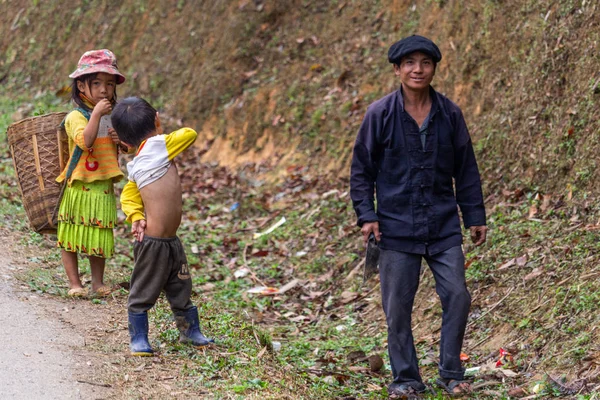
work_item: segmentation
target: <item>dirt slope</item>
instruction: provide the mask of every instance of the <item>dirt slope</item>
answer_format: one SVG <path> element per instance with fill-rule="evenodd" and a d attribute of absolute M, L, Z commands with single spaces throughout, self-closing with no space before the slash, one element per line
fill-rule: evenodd
<path fill-rule="evenodd" d="M 369 102 L 398 87 L 385 56 L 389 45 L 402 36 L 415 32 L 431 37 L 439 44 L 444 56 L 433 84 L 462 107 L 473 136 L 484 177 L 491 232 L 486 248 L 474 249 L 466 246 L 474 303 L 466 349 L 478 363 L 496 359 L 499 347 L 511 343 L 519 354 L 518 369 L 529 382 L 541 380 L 546 372 L 558 371 L 577 383 L 593 382 L 593 391 L 598 389 L 598 276 L 599 270 L 596 154 L 598 150 L 600 81 L 599 66 L 600 6 L 596 1 L 437 0 L 337 1 L 298 0 L 189 2 L 183 1 L 129 1 L 119 6 L 113 2 L 0 0 L 0 96 L 15 91 L 56 91 L 59 97 L 82 51 L 105 46 L 115 51 L 128 80 L 119 90 L 119 95 L 143 95 L 158 105 L 168 126 L 187 124 L 199 129 L 205 140 L 198 140 L 203 160 L 244 167 L 248 160 L 293 167 L 283 171 L 298 171 L 301 180 L 328 170 L 346 177 L 353 139 Z M 327 238 L 334 226 L 346 228 L 330 246 L 339 253 L 363 254 L 358 244 L 347 237 L 356 230 L 346 196 L 347 180 L 338 181 L 339 205 L 317 206 L 311 201 L 298 202 L 294 173 L 289 173 L 283 185 L 289 189 L 284 206 L 278 204 L 281 186 L 253 199 L 254 188 L 239 189 L 241 209 L 271 215 L 282 210 L 309 213 L 309 206 L 318 210 L 314 230 Z M 436 301 L 431 280 L 421 293 L 428 300 L 419 305 L 422 318 L 414 322 L 425 349 L 437 343 Z M 198 192 L 213 182 L 199 174 L 190 173 Z M 307 230 L 289 228 L 290 236 L 308 240 Z M 218 209 L 239 200 L 237 194 L 218 204 Z M 292 238 L 283 248 L 303 250 Z M 278 242 L 267 242 L 261 250 L 279 247 Z M 335 206 L 344 211 L 338 215 L 326 214 Z M 328 252 L 327 248 L 315 251 L 315 258 Z M 316 198 L 323 198 L 330 188 L 323 188 Z M 246 180 L 246 170 L 241 167 L 240 180 Z M 354 268 L 356 260 L 339 268 Z"/>
<path fill-rule="evenodd" d="M 415 32 L 429 36 L 439 44 L 444 56 L 434 84 L 463 108 L 478 148 L 485 177 L 493 192 L 497 185 L 522 185 L 545 193 L 592 187 L 597 178 L 594 157 L 598 133 L 599 62 L 598 40 L 600 36 L 598 5 L 595 1 L 471 1 L 443 0 L 418 2 L 394 0 L 368 2 L 301 0 L 268 1 L 250 0 L 206 2 L 167 1 L 89 2 L 7 0 L 0 2 L 0 90 L 21 90 L 22 86 L 44 90 L 61 90 L 82 51 L 105 46 L 115 51 L 128 80 L 119 91 L 122 95 L 141 94 L 158 104 L 171 125 L 186 123 L 201 129 L 206 141 L 200 141 L 200 146 L 213 145 L 203 158 L 231 165 L 262 160 L 287 164 L 308 161 L 346 174 L 351 145 L 367 104 L 397 87 L 386 59 L 387 47 L 398 38 Z"/>

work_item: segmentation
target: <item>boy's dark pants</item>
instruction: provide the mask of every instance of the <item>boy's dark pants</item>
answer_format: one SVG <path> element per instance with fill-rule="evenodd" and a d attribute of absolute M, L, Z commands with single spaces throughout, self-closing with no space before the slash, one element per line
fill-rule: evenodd
<path fill-rule="evenodd" d="M 460 245 L 434 255 L 420 255 L 382 249 L 379 260 L 382 301 L 388 327 L 388 350 L 395 384 L 408 384 L 418 390 L 425 390 L 418 368 L 418 362 L 414 345 L 411 324 L 411 316 L 415 295 L 418 288 L 421 268 L 421 259 L 425 258 L 434 276 L 436 284 L 436 291 L 441 301 L 443 310 L 440 349 L 439 373 L 442 378 L 459 380 L 464 378 L 464 371 L 460 359 L 460 355 L 471 301 L 471 297 L 466 286 L 464 267 L 464 256 Z"/>
<path fill-rule="evenodd" d="M 173 313 L 184 311 L 191 308 L 193 304 L 190 299 L 192 288 L 192 284 L 183 247 L 178 237 L 168 238 L 156 238 L 145 235 L 142 242 L 134 241 L 134 254 L 135 264 L 130 283 L 130 294 L 128 300 L 128 312 L 133 313 L 140 313 L 145 312 L 154 306 L 162 290 L 164 290 Z"/>

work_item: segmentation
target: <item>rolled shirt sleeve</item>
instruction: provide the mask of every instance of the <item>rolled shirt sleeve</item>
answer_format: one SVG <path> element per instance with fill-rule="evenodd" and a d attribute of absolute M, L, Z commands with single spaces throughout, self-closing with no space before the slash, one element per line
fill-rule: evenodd
<path fill-rule="evenodd" d="M 83 132 L 88 123 L 88 121 L 82 113 L 76 110 L 74 110 L 68 114 L 65 120 L 65 129 L 68 135 L 74 143 L 76 145 L 85 151 L 87 149 L 84 138 Z"/>
<path fill-rule="evenodd" d="M 129 181 L 124 187 L 120 197 L 121 207 L 126 216 L 126 222 L 132 223 L 136 221 L 145 219 L 144 204 L 139 190 L 135 182 Z"/>

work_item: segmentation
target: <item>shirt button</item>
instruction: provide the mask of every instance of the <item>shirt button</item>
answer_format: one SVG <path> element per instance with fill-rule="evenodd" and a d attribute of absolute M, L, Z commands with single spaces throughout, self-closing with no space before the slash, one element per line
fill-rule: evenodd
<path fill-rule="evenodd" d="M 428 242 L 425 242 L 424 245 L 427 246 L 429 245 Z"/>
<path fill-rule="evenodd" d="M 424 166 L 420 166 L 420 169 L 423 170 L 426 168 Z"/>

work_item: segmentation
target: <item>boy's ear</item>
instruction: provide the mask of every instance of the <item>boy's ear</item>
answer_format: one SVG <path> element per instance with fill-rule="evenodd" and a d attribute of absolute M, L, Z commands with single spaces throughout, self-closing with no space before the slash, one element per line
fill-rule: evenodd
<path fill-rule="evenodd" d="M 163 130 L 159 115 L 158 111 L 156 114 L 155 121 L 155 130 L 158 134 L 162 134 Z"/>

